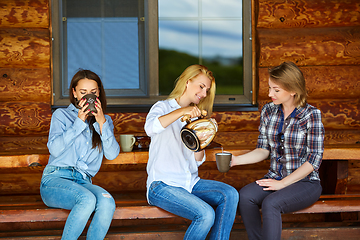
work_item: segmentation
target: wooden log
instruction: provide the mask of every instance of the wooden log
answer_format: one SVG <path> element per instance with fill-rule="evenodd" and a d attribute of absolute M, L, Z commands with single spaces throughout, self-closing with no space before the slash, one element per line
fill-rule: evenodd
<path fill-rule="evenodd" d="M 0 65 L 3 67 L 22 68 L 26 68 L 30 69 L 35 68 L 50 68 L 50 35 L 48 29 L 0 29 Z"/>
<path fill-rule="evenodd" d="M 319 109 L 322 113 L 322 121 L 326 130 L 330 130 L 339 129 L 347 130 L 351 129 L 358 130 L 360 126 L 360 113 L 358 110 L 360 107 L 360 101 L 357 99 L 342 99 L 338 100 L 328 99 L 323 99 L 321 100 L 308 100 L 309 104 Z M 259 108 L 262 108 L 268 101 L 263 101 L 259 100 Z"/>
<path fill-rule="evenodd" d="M 21 101 L 28 102 L 44 102 L 49 104 L 51 100 L 51 91 L 50 70 L 43 68 L 34 69 L 10 68 L 0 68 L 0 90 L 1 92 L 0 97 L 0 101 L 7 102 Z"/>
<path fill-rule="evenodd" d="M 2 0 L 0 6 L 0 24 L 2 28 L 16 27 L 19 28 L 49 28 L 49 0 L 40 0 L 36 1 L 26 0 L 16 0 L 18 1 L 10 0 Z"/>
<path fill-rule="evenodd" d="M 330 99 L 328 98 L 337 99 L 360 99 L 360 70 L 359 66 L 351 65 L 353 66 L 328 66 L 300 67 L 301 70 L 305 78 L 309 97 L 309 99 Z M 268 68 L 258 68 L 259 78 L 259 94 L 258 99 L 265 100 L 269 99 L 268 94 L 268 81 L 269 79 Z"/>
<path fill-rule="evenodd" d="M 42 103 L 19 102 L 15 102 L 3 103 L 0 102 L 0 134 L 2 137 L 7 136 L 25 136 L 48 135 L 51 117 L 51 111 L 50 104 Z"/>
<path fill-rule="evenodd" d="M 0 137 L 0 155 L 5 156 L 9 156 L 10 160 L 14 155 L 19 157 L 19 161 L 14 160 L 14 162 L 7 160 L 2 161 L 0 157 L 0 167 L 12 166 L 17 167 L 18 161 L 23 163 L 22 167 L 30 166 L 29 164 L 37 162 L 42 165 L 44 165 L 48 162 L 38 161 L 28 162 L 26 155 L 33 154 L 37 155 L 41 154 L 48 155 L 49 153 L 47 147 L 48 134 L 45 136 L 32 136 L 10 137 Z M 239 131 L 227 132 L 218 132 L 214 140 L 216 142 L 224 146 L 224 149 L 237 148 L 243 147 L 248 149 L 252 149 L 256 147 L 258 132 L 257 130 L 251 131 L 245 131 L 237 130 Z M 325 130 L 325 143 L 326 147 L 337 146 L 346 146 L 356 144 L 360 138 L 360 130 L 349 130 L 345 129 L 333 130 Z M 134 156 L 143 155 L 143 159 L 147 159 L 147 152 L 131 152 L 129 153 L 121 153 L 121 155 L 113 161 L 105 160 L 104 161 L 109 164 L 118 164 L 121 157 L 121 164 L 136 164 L 139 158 Z M 24 155 L 26 156 L 18 156 L 20 155 Z"/>
<path fill-rule="evenodd" d="M 5 156 L 1 156 L 0 159 L 0 168 L 9 168 L 24 167 L 28 167 L 32 165 L 40 165 L 44 166 L 48 163 L 49 155 L 47 154 L 28 154 L 30 155 L 25 155 Z"/>
<path fill-rule="evenodd" d="M 257 140 L 259 133 L 258 131 L 245 132 L 243 131 L 235 131 L 233 132 L 218 132 L 214 140 L 216 142 L 220 144 L 226 148 L 246 146 L 249 148 L 255 147 L 257 143 Z M 360 130 L 344 130 L 346 129 L 335 130 L 325 129 L 325 137 L 324 142 L 326 146 L 336 145 L 338 146 L 345 145 L 343 146 L 356 144 L 360 138 Z"/>
<path fill-rule="evenodd" d="M 360 228 L 356 226 L 340 227 L 329 226 L 324 228 L 322 227 L 316 227 L 302 228 L 296 227 L 287 229 L 283 229 L 281 237 L 283 240 L 304 239 L 314 239 L 323 240 L 327 239 L 338 240 L 344 239 L 351 240 L 358 240 L 360 233 Z M 313 225 L 315 223 L 310 223 Z"/>
<path fill-rule="evenodd" d="M 360 168 L 356 167 L 349 167 L 348 172 L 347 192 L 347 194 L 356 194 L 360 192 Z"/>
<path fill-rule="evenodd" d="M 318 0 L 300 0 L 294 1 L 272 0 L 259 1 L 259 7 L 257 28 L 310 28 L 354 26 L 360 26 L 360 8 L 358 0 L 349 0 L 345 1 L 341 0 L 328 1 Z"/>
<path fill-rule="evenodd" d="M 109 116 L 111 116 L 114 124 L 114 133 L 116 134 L 137 133 L 144 133 L 144 126 L 147 113 L 108 113 Z"/>
<path fill-rule="evenodd" d="M 258 37 L 260 45 L 259 67 L 263 67 L 276 66 L 285 61 L 292 61 L 299 66 L 314 65 L 312 66 L 330 65 L 334 66 L 341 65 L 360 65 L 360 27 L 344 27 L 342 28 L 310 28 L 292 29 L 258 29 Z"/>
<path fill-rule="evenodd" d="M 26 154 L 48 154 L 47 142 L 48 140 L 48 135 L 44 136 L 25 136 L 9 137 L 5 137 L 1 136 L 0 139 L 0 154 L 3 155 L 12 155 L 17 154 L 15 155 Z"/>
<path fill-rule="evenodd" d="M 259 112 L 214 112 L 212 116 L 218 123 L 220 132 L 225 131 L 232 131 L 235 129 L 240 129 L 244 131 L 249 130 L 253 130 L 257 129 L 259 122 Z M 133 133 L 131 134 L 140 133 L 144 133 L 144 126 L 146 118 L 147 113 L 109 113 L 108 115 L 112 117 L 114 125 L 114 134 L 120 134 Z"/>

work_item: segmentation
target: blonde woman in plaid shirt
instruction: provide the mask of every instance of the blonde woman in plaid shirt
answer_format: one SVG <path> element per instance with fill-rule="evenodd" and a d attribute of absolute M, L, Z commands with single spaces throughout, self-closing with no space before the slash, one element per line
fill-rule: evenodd
<path fill-rule="evenodd" d="M 233 157 L 231 166 L 256 163 L 265 160 L 270 156 L 270 167 L 268 173 L 261 179 L 247 185 L 240 190 L 239 210 L 245 225 L 249 240 L 258 239 L 281 239 L 282 223 L 281 214 L 296 211 L 310 206 L 320 197 L 322 189 L 318 172 L 322 159 L 323 151 L 324 129 L 321 119 L 321 112 L 306 102 L 307 96 L 304 77 L 299 68 L 293 62 L 285 62 L 280 65 L 269 70 L 269 96 L 272 102 L 265 105 L 262 110 L 259 129 L 259 135 L 256 149 L 246 154 Z M 262 209 L 263 225 L 261 227 L 261 217 L 259 209 Z"/>

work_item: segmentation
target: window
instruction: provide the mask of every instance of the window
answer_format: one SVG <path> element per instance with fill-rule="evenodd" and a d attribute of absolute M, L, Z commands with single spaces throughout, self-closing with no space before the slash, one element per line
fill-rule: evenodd
<path fill-rule="evenodd" d="M 114 106 L 126 107 L 129 111 L 134 110 L 139 111 L 139 107 L 149 108 L 152 104 L 161 99 L 165 99 L 172 89 L 175 80 L 187 66 L 198 63 L 206 65 L 214 73 L 217 84 L 217 93 L 214 106 L 237 106 L 245 104 L 251 104 L 252 99 L 251 70 L 251 51 L 250 0 L 179 0 L 175 1 L 161 0 L 52 0 L 53 72 L 53 84 L 54 88 L 53 105 L 58 106 L 68 106 L 69 85 L 72 77 L 79 68 L 89 69 L 97 73 L 104 83 L 108 100 L 109 107 Z"/>

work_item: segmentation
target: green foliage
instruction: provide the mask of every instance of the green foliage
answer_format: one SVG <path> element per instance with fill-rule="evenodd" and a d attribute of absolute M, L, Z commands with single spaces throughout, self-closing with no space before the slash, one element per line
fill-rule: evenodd
<path fill-rule="evenodd" d="M 173 50 L 169 50 L 159 49 L 159 85 L 160 95 L 167 95 L 173 90 L 175 81 L 185 69 L 187 66 L 200 63 L 198 58 L 185 53 L 178 52 Z M 222 64 L 219 59 L 213 60 L 203 60 L 202 64 L 208 67 L 213 73 L 216 80 L 217 90 L 217 94 L 243 94 L 243 74 L 242 59 L 235 63 L 227 65 Z"/>

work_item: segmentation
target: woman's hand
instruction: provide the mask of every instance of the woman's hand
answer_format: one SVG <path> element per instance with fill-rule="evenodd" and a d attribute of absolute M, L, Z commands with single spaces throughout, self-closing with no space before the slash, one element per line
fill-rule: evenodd
<path fill-rule="evenodd" d="M 192 118 L 199 117 L 201 116 L 201 110 L 196 106 L 187 106 L 189 107 L 184 107 L 182 108 L 183 114 L 181 115 L 189 115 L 191 119 Z"/>
<path fill-rule="evenodd" d="M 103 125 L 106 121 L 99 98 L 97 98 L 95 103 L 95 107 L 97 111 L 97 113 L 93 112 L 92 113 L 95 117 L 96 121 L 98 122 L 100 126 L 100 130 L 102 130 L 102 127 Z"/>
<path fill-rule="evenodd" d="M 81 99 L 78 105 L 82 108 L 78 111 L 78 116 L 84 123 L 86 119 L 88 114 L 91 111 L 89 110 L 86 111 L 86 109 L 89 104 L 90 103 L 84 104 L 86 103 L 86 99 Z"/>
<path fill-rule="evenodd" d="M 189 115 L 191 119 L 192 118 L 201 116 L 201 112 L 199 108 L 195 106 L 187 106 L 189 107 L 185 107 L 177 109 L 167 114 L 160 117 L 159 116 L 159 120 L 162 126 L 165 128 L 167 127 L 175 121 L 179 119 L 181 117 L 185 115 Z"/>
<path fill-rule="evenodd" d="M 271 191 L 276 191 L 281 189 L 287 186 L 281 181 L 273 179 L 260 179 L 262 180 L 257 180 L 256 183 L 260 186 L 264 187 L 263 190 L 266 191 L 273 190 Z"/>

